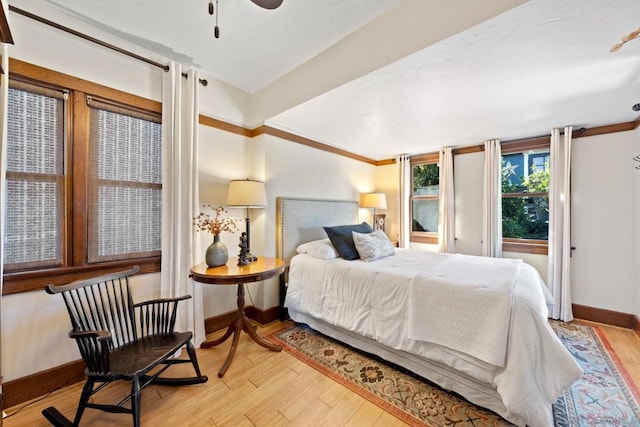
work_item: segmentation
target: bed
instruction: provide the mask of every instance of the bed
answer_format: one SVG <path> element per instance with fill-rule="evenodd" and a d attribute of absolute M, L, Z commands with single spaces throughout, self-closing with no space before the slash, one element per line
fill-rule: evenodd
<path fill-rule="evenodd" d="M 358 203 L 349 201 L 282 198 L 277 199 L 278 255 L 288 263 L 285 306 L 292 321 L 306 324 L 319 332 L 408 369 L 448 390 L 458 393 L 474 404 L 490 409 L 516 425 L 553 426 L 551 405 L 583 372 L 550 327 L 547 320 L 547 305 L 551 298 L 535 268 L 519 261 L 394 249 L 392 255 L 368 262 L 324 255 L 327 235 L 323 227 L 358 223 Z M 304 250 L 301 255 L 295 250 L 303 243 L 315 250 L 320 246 L 322 254 Z M 475 284 L 469 294 L 467 283 L 471 277 Z"/>

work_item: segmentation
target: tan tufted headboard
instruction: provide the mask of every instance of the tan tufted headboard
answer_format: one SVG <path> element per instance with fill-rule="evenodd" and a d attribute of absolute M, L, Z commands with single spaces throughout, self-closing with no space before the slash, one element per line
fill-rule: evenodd
<path fill-rule="evenodd" d="M 297 246 L 305 242 L 328 238 L 322 227 L 358 223 L 358 201 L 310 199 L 278 197 L 276 210 L 277 238 L 277 255 L 288 264 L 291 259 L 296 253 Z"/>

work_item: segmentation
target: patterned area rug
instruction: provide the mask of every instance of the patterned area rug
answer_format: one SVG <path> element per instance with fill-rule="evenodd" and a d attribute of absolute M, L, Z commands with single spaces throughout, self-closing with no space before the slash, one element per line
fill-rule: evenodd
<path fill-rule="evenodd" d="M 570 324 L 552 321 L 551 325 L 565 346 L 579 363 L 584 372 L 583 376 L 573 384 L 553 406 L 555 425 L 559 427 L 580 426 L 622 426 L 627 427 L 640 426 L 640 408 L 638 404 L 640 393 L 613 351 L 606 338 L 598 328 L 574 323 Z"/>
<path fill-rule="evenodd" d="M 293 324 L 268 336 L 269 340 L 283 346 L 286 351 L 370 401 L 394 415 L 409 425 L 452 426 L 505 426 L 510 424 L 494 413 L 473 405 L 457 395 L 449 393 L 397 366 L 385 362 L 374 356 L 363 353 L 323 335 L 304 325 Z M 552 327 L 585 371 L 585 375 L 560 397 L 553 408 L 556 426 L 564 427 L 591 426 L 640 426 L 640 408 L 637 402 L 638 391 L 630 380 L 625 380 L 626 374 L 604 337 L 596 327 L 558 322 L 552 322 Z"/>

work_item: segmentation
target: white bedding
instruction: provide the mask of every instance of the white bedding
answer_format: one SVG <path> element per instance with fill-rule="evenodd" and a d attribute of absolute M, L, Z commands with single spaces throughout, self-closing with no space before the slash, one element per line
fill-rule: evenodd
<path fill-rule="evenodd" d="M 444 258 L 438 264 L 415 275 L 409 283 L 408 316 L 408 337 L 415 340 L 426 341 L 464 352 L 488 363 L 504 367 L 508 332 L 510 324 L 513 291 L 522 261 L 515 259 L 500 259 L 456 254 Z"/>
<path fill-rule="evenodd" d="M 490 408 L 514 424 L 534 426 L 552 426 L 551 405 L 566 387 L 582 374 L 581 369 L 553 332 L 547 321 L 546 288 L 535 269 L 524 263 L 520 266 L 513 288 L 513 302 L 504 366 L 488 363 L 464 352 L 408 337 L 409 321 L 409 285 L 414 278 L 435 268 L 451 255 L 421 251 L 397 250 L 395 255 L 372 262 L 346 261 L 342 259 L 324 260 L 305 255 L 298 255 L 291 260 L 286 303 L 293 320 L 334 326 L 348 334 L 356 334 L 368 342 L 379 343 L 404 358 L 406 353 L 449 369 L 430 377 L 429 370 L 418 372 L 444 387 L 458 392 L 474 403 Z M 466 313 L 456 313 L 462 318 Z"/>

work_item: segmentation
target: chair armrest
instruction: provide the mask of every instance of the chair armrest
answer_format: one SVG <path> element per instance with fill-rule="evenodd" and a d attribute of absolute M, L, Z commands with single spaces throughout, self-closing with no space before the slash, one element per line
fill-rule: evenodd
<path fill-rule="evenodd" d="M 112 336 L 109 331 L 101 330 L 84 331 L 72 330 L 68 333 L 70 338 L 75 339 L 83 359 L 87 367 L 88 371 L 94 374 L 106 374 L 110 372 L 110 364 L 109 357 L 112 344 Z"/>
<path fill-rule="evenodd" d="M 177 302 L 188 299 L 192 298 L 192 296 L 190 295 L 183 295 L 183 296 L 172 298 L 161 298 L 149 300 L 133 304 L 135 308 L 142 307 L 146 305 L 151 305 L 160 303 L 171 302 Z"/>
<path fill-rule="evenodd" d="M 184 296 L 173 298 L 164 298 L 145 301 L 140 303 L 134 304 L 135 317 L 138 322 L 139 330 L 141 337 L 153 335 L 173 333 L 176 319 L 178 302 L 192 298 L 191 295 L 184 295 Z"/>
<path fill-rule="evenodd" d="M 92 338 L 96 338 L 97 341 L 111 340 L 111 333 L 107 331 L 102 330 L 82 331 L 71 330 L 69 333 L 69 337 L 75 339 Z"/>

